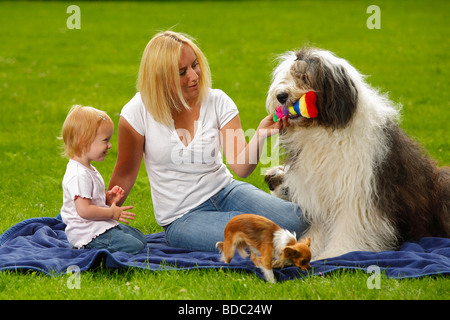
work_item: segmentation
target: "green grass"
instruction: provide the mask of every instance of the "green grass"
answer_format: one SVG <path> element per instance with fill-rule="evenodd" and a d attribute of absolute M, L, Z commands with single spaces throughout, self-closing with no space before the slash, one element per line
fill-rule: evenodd
<path fill-rule="evenodd" d="M 72 281 L 69 275 L 53 277 L 34 272 L 28 273 L 4 272 L 0 273 L 0 299 L 81 299 L 118 300 L 122 299 L 191 300 L 288 300 L 305 299 L 322 300 L 369 299 L 373 300 L 406 299 L 417 300 L 448 299 L 448 292 L 449 282 L 447 277 L 441 276 L 418 279 L 409 279 L 397 280 L 387 279 L 383 274 L 380 283 L 380 289 L 368 289 L 367 284 L 368 275 L 363 271 L 339 271 L 323 277 L 307 278 L 301 280 L 287 281 L 280 284 L 269 284 L 249 273 L 221 269 L 216 270 L 166 271 L 157 272 L 131 269 L 100 269 L 95 272 L 83 272 L 80 277 L 79 288 L 70 289 L 67 283 Z"/>
<path fill-rule="evenodd" d="M 368 82 L 386 92 L 396 102 L 403 104 L 403 128 L 423 145 L 441 166 L 450 164 L 449 132 L 450 74 L 448 13 L 450 9 L 449 1 L 380 1 L 376 3 L 381 9 L 381 30 L 369 30 L 366 26 L 368 1 L 188 2 L 77 2 L 81 9 L 81 30 L 66 29 L 67 8 L 72 2 L 0 2 L 0 186 L 0 233 L 23 219 L 42 216 L 56 216 L 61 206 L 62 196 L 61 183 L 67 160 L 61 157 L 60 131 L 69 107 L 74 104 L 92 105 L 108 112 L 116 124 L 122 107 L 135 94 L 135 82 L 142 52 L 149 39 L 158 31 L 170 28 L 194 36 L 209 60 L 213 75 L 213 86 L 227 92 L 238 105 L 244 129 L 254 129 L 265 114 L 265 99 L 276 54 L 308 44 L 328 49 L 347 59 L 363 73 L 369 75 Z M 52 277 L 37 273 L 0 272 L 0 299 L 448 299 L 449 280 L 445 277 L 396 280 L 382 278 L 381 290 L 369 290 L 366 285 L 368 275 L 363 272 L 344 271 L 324 277 L 310 278 L 271 285 L 252 274 L 222 270 L 174 271 L 112 270 L 102 269 L 81 273 L 81 290 L 69 290 L 66 284 L 67 276 Z M 149 186 L 145 170 L 141 171 L 127 203 L 135 205 L 137 218 L 133 225 L 147 234 L 163 230 L 156 224 L 153 214 Z M 112 149 L 105 162 L 95 163 L 107 185 L 115 162 L 117 138 L 115 131 Z M 261 165 L 246 181 L 268 191 L 260 173 Z"/>

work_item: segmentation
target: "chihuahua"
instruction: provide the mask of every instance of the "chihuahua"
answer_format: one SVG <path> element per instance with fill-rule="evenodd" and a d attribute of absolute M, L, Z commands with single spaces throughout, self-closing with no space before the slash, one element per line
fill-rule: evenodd
<path fill-rule="evenodd" d="M 273 283 L 275 282 L 273 271 L 273 263 L 278 266 L 283 267 L 288 261 L 300 268 L 306 270 L 310 268 L 311 253 L 309 248 L 311 240 L 307 238 L 298 242 L 294 233 L 282 228 L 267 218 L 253 214 L 242 214 L 231 219 L 226 226 L 224 232 L 224 241 L 217 242 L 216 246 L 222 254 L 222 260 L 226 263 L 230 263 L 235 254 L 236 248 L 242 257 L 249 256 L 245 249 L 250 247 L 251 253 L 250 258 L 256 266 L 262 270 L 266 281 Z M 273 259 L 277 260 L 274 263 Z"/>

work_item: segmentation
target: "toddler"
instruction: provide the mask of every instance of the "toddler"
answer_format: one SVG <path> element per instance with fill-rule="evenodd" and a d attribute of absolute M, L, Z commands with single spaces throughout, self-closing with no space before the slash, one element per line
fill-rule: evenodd
<path fill-rule="evenodd" d="M 61 217 L 66 226 L 65 231 L 69 242 L 77 249 L 88 248 L 106 249 L 111 252 L 120 251 L 135 254 L 141 251 L 146 245 L 146 238 L 140 231 L 125 224 L 118 223 L 118 221 L 129 224 L 129 220 L 134 220 L 135 214 L 127 211 L 134 206 L 128 206 L 120 207 L 115 204 L 124 196 L 124 191 L 120 186 L 115 186 L 105 194 L 105 184 L 99 172 L 91 165 L 91 161 L 103 161 L 112 146 L 110 140 L 114 131 L 114 124 L 106 113 L 91 107 L 73 106 L 64 123 L 62 131 L 62 136 L 64 143 L 64 153 L 69 159 L 62 184 L 63 190 L 63 205 L 61 209 Z"/>

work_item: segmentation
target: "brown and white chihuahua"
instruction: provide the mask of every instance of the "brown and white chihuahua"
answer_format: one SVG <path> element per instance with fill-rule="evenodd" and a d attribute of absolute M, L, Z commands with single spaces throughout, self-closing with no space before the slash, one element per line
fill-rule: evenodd
<path fill-rule="evenodd" d="M 250 257 L 254 264 L 262 270 L 266 281 L 274 283 L 273 264 L 282 267 L 289 261 L 301 269 L 305 270 L 310 268 L 311 253 L 309 247 L 311 242 L 309 238 L 303 239 L 298 242 L 294 233 L 282 228 L 267 218 L 253 214 L 242 214 L 231 219 L 226 226 L 224 232 L 224 242 L 220 241 L 216 243 L 216 246 L 222 254 L 222 260 L 226 263 L 230 263 L 235 254 L 236 248 L 242 257 L 249 256 L 245 249 L 250 247 L 251 253 Z M 275 263 L 272 259 L 276 259 Z"/>

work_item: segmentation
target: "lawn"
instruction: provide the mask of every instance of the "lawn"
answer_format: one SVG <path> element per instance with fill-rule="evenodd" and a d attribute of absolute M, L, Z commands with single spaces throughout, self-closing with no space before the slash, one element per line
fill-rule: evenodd
<path fill-rule="evenodd" d="M 61 141 L 57 139 L 67 112 L 72 104 L 90 105 L 107 111 L 117 126 L 121 107 L 134 96 L 136 78 L 143 49 L 149 40 L 157 31 L 171 29 L 193 35 L 208 58 L 213 76 L 213 87 L 223 89 L 238 105 L 244 130 L 255 129 L 265 114 L 265 101 L 275 57 L 285 51 L 299 48 L 306 44 L 328 49 L 345 58 L 364 74 L 372 85 L 389 94 L 391 99 L 403 105 L 401 128 L 422 144 L 441 166 L 450 165 L 449 102 L 450 54 L 448 18 L 450 1 L 379 1 L 377 4 L 381 10 L 381 29 L 368 29 L 366 23 L 370 15 L 365 12 L 371 1 L 232 1 L 208 2 L 204 1 L 132 2 L 76 2 L 80 9 L 81 29 L 69 29 L 66 23 L 71 14 L 66 12 L 71 2 L 0 2 L 0 186 L 0 233 L 24 219 L 58 215 L 62 202 L 61 183 L 67 160 L 61 156 Z M 185 272 L 162 271 L 158 273 L 140 270 L 111 270 L 101 269 L 81 273 L 81 289 L 69 290 L 66 276 L 52 277 L 37 273 L 0 272 L 0 299 L 449 299 L 449 277 L 395 280 L 382 277 L 380 290 L 369 290 L 366 283 L 368 276 L 365 272 L 343 271 L 324 277 L 310 278 L 278 284 L 267 284 L 253 274 L 220 270 L 201 270 Z M 131 224 L 146 233 L 162 232 L 154 219 L 148 181 L 145 170 L 141 171 L 126 204 L 135 206 L 136 220 Z M 105 162 L 95 163 L 108 185 L 117 153 L 117 130 L 112 139 L 113 146 Z M 245 180 L 268 192 L 261 171 L 273 162 L 267 161 Z"/>

